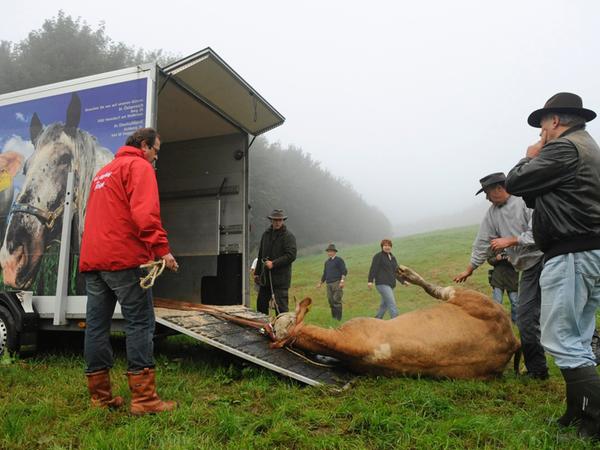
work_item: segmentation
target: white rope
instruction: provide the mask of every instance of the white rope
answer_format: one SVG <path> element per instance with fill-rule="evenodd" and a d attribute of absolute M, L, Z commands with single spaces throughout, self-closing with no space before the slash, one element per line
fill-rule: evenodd
<path fill-rule="evenodd" d="M 141 265 L 140 268 L 149 270 L 149 274 L 144 277 L 140 278 L 140 284 L 141 288 L 146 290 L 152 287 L 157 277 L 161 275 L 165 267 L 166 260 L 162 259 L 158 261 L 153 261 L 146 264 Z"/>

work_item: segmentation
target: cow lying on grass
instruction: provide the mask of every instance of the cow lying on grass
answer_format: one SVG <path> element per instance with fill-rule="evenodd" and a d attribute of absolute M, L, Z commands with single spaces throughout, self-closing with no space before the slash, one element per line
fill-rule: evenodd
<path fill-rule="evenodd" d="M 513 333 L 509 317 L 502 307 L 483 294 L 470 290 L 451 287 L 437 287 L 430 284 L 410 268 L 399 266 L 397 277 L 419 286 L 432 296 L 444 301 L 438 305 L 406 313 L 388 321 L 372 318 L 354 318 L 335 329 L 327 329 L 312 325 L 304 324 L 303 320 L 311 303 L 311 298 L 304 299 L 297 307 L 295 313 L 280 314 L 273 326 L 276 340 L 273 345 L 278 347 L 288 345 L 319 354 L 334 357 L 345 363 L 349 368 L 357 372 L 390 375 L 415 375 L 467 379 L 486 379 L 500 375 L 511 358 L 520 347 L 520 343 Z"/>

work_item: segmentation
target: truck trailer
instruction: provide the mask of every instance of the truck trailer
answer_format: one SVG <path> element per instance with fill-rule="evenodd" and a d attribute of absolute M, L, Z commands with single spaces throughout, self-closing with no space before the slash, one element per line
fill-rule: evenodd
<path fill-rule="evenodd" d="M 154 126 L 161 135 L 162 148 L 156 166 L 163 224 L 167 231 L 172 250 L 180 265 L 179 273 L 163 273 L 152 288 L 153 296 L 194 303 L 249 306 L 250 290 L 247 278 L 249 238 L 249 206 L 248 202 L 249 166 L 248 153 L 254 138 L 282 124 L 285 118 L 209 47 L 165 67 L 147 64 L 0 95 L 0 230 L 2 241 L 0 252 L 0 353 L 34 349 L 38 330 L 82 330 L 85 326 L 86 297 L 84 283 L 78 271 L 79 248 L 87 199 L 92 179 L 98 169 L 111 160 L 128 135 L 140 127 Z M 113 321 L 114 330 L 124 329 L 118 304 Z"/>

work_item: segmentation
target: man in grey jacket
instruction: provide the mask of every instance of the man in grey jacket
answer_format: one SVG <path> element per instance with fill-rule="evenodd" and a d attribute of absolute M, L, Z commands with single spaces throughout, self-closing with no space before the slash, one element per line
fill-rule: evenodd
<path fill-rule="evenodd" d="M 530 113 L 528 124 L 541 130 L 541 140 L 528 148 L 526 154 L 509 173 L 507 184 L 509 192 L 523 197 L 528 206 L 533 207 L 533 237 L 544 254 L 545 263 L 540 281 L 542 293 L 541 321 L 542 343 L 547 351 L 554 357 L 566 383 L 567 410 L 557 422 L 564 427 L 579 422 L 579 435 L 600 440 L 600 380 L 591 346 L 595 325 L 597 308 L 600 303 L 600 148 L 585 129 L 585 123 L 594 119 L 597 113 L 583 107 L 582 99 L 573 93 L 559 93 L 550 98 L 542 108 Z"/>
<path fill-rule="evenodd" d="M 539 278 L 542 267 L 542 252 L 535 246 L 530 225 L 532 212 L 521 198 L 510 195 L 505 188 L 506 176 L 502 173 L 493 173 L 481 179 L 481 188 L 475 195 L 485 191 L 487 198 L 492 204 L 482 222 L 477 236 L 473 244 L 471 260 L 465 271 L 455 277 L 454 282 L 462 283 L 472 274 L 474 270 L 485 262 L 489 249 L 497 252 L 505 250 L 509 261 L 516 269 L 522 273 L 519 285 L 517 323 L 520 333 L 523 354 L 528 376 L 537 379 L 548 379 L 548 369 L 543 348 L 540 342 L 540 308 L 541 298 L 539 284 Z"/>

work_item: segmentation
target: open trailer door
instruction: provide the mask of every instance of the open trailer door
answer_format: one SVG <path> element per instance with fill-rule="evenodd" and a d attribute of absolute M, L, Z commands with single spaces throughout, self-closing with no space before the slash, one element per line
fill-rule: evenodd
<path fill-rule="evenodd" d="M 285 118 L 262 97 L 211 49 L 207 48 L 171 64 L 162 69 L 171 81 L 181 86 L 211 108 L 225 119 L 250 135 L 257 136 L 282 124 Z"/>

